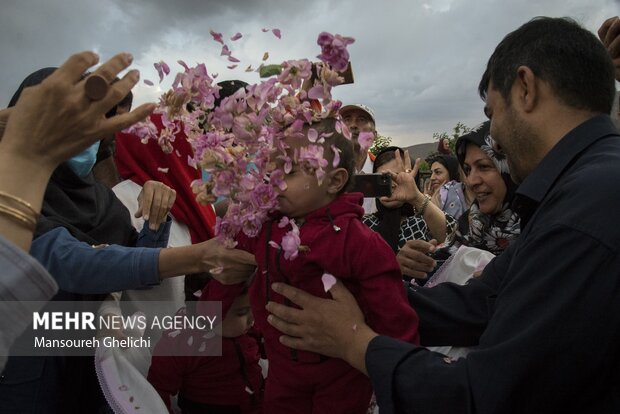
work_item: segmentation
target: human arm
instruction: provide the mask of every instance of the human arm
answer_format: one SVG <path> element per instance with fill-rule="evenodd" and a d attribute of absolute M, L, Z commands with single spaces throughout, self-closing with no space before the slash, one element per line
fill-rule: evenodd
<path fill-rule="evenodd" d="M 0 372 L 3 370 L 10 347 L 16 338 L 20 336 L 25 329 L 32 321 L 32 312 L 40 310 L 45 301 L 49 300 L 58 290 L 58 286 L 46 270 L 29 255 L 11 242 L 0 236 L 0 266 L 2 270 L 2 276 L 0 280 L 0 314 L 4 316 L 0 321 Z"/>
<path fill-rule="evenodd" d="M 395 159 L 402 168 L 403 171 L 397 174 L 391 172 L 391 177 L 396 186 L 390 197 L 382 197 L 381 200 L 386 201 L 399 201 L 408 203 L 412 205 L 417 213 L 423 218 L 431 234 L 441 243 L 445 241 L 447 234 L 447 227 L 445 215 L 441 209 L 431 202 L 431 198 L 420 191 L 415 182 L 415 178 L 421 161 L 417 159 L 412 169 L 409 154 L 406 150 L 403 160 L 398 150 L 395 150 Z"/>
<path fill-rule="evenodd" d="M 74 238 L 65 228 L 59 227 L 40 236 L 34 240 L 29 253 L 44 266 L 54 278 L 61 289 L 70 292 L 88 294 L 107 293 L 129 289 L 143 288 L 158 284 L 160 279 L 158 271 L 159 248 L 129 247 L 114 245 L 104 246 L 95 248 Z"/>
<path fill-rule="evenodd" d="M 598 35 L 603 44 L 607 49 L 614 64 L 615 68 L 616 80 L 620 82 L 620 18 L 616 16 L 608 19 L 602 24 L 598 31 Z"/>
<path fill-rule="evenodd" d="M 124 115 L 108 119 L 104 117 L 105 113 L 139 81 L 138 71 L 130 71 L 118 82 L 110 86 L 106 96 L 97 102 L 86 98 L 84 92 L 84 80 L 79 80 L 84 71 L 98 62 L 98 56 L 91 52 L 84 52 L 72 56 L 57 70 L 39 85 L 24 89 L 15 107 L 4 113 L 3 117 L 8 119 L 0 145 L 0 184 L 0 190 L 19 198 L 30 204 L 35 212 L 40 212 L 44 192 L 50 176 L 57 165 L 88 147 L 102 136 L 124 128 L 146 117 L 156 107 L 151 104 L 145 104 Z M 32 230 L 5 214 L 0 214 L 0 233 L 25 250 L 29 248 L 32 238 Z M 132 60 L 130 55 L 118 54 L 101 66 L 93 73 L 109 78 L 128 67 Z"/>
<path fill-rule="evenodd" d="M 338 307 L 283 286 L 273 286 L 275 290 L 300 305 L 302 309 L 287 308 L 282 305 L 269 304 L 267 309 L 274 314 L 274 326 L 294 338 L 281 339 L 288 346 L 314 350 L 343 358 L 356 367 L 366 365 L 382 412 L 431 413 L 551 412 L 568 405 L 577 409 L 591 407 L 593 397 L 599 403 L 613 401 L 614 389 L 610 383 L 618 378 L 616 369 L 608 362 L 617 354 L 618 338 L 609 328 L 620 326 L 620 279 L 616 276 L 620 263 L 615 250 L 582 232 L 556 225 L 516 248 L 510 248 L 487 266 L 482 276 L 461 287 L 450 284 L 419 290 L 421 297 L 434 302 L 434 310 L 422 301 L 415 302 L 421 319 L 420 332 L 424 343 L 429 335 L 444 339 L 457 338 L 460 334 L 452 331 L 471 320 L 479 324 L 479 346 L 465 358 L 454 361 L 421 348 L 385 337 L 359 338 L 344 331 L 345 327 L 357 321 L 351 314 L 352 302 L 345 306 L 342 300 Z M 550 260 L 549 251 L 571 251 L 560 260 Z M 359 353 L 365 347 L 365 361 L 361 363 Z M 589 412 L 611 412 L 610 407 Z"/>

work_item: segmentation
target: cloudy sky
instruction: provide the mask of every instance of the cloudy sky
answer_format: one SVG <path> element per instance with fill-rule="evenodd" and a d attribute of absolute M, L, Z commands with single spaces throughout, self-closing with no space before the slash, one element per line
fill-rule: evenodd
<path fill-rule="evenodd" d="M 158 80 L 152 64 L 160 59 L 168 62 L 174 72 L 181 69 L 175 62 L 181 58 L 191 65 L 204 61 L 211 73 L 219 73 L 218 80 L 240 79 L 253 83 L 258 81 L 257 73 L 245 73 L 248 64 L 256 68 L 267 50 L 270 64 L 297 58 L 314 58 L 320 52 L 315 40 L 321 30 L 353 37 L 357 40 L 349 48 L 355 79 L 355 84 L 336 88 L 334 95 L 346 103 L 365 103 L 375 110 L 378 132 L 392 137 L 395 144 L 403 146 L 432 141 L 432 132 L 449 131 L 459 120 L 472 127 L 483 120 L 482 103 L 477 94 L 477 85 L 488 58 L 499 41 L 508 33 L 536 15 L 570 16 L 595 33 L 605 18 L 620 14 L 620 0 L 387 0 L 379 1 L 357 0 L 246 0 L 3 0 L 0 18 L 0 48 L 4 68 L 0 73 L 0 105 L 5 106 L 20 82 L 29 73 L 41 67 L 58 65 L 74 52 L 88 49 L 96 51 L 105 59 L 120 51 L 129 51 L 135 56 L 134 66 L 141 70 L 142 79 Z M 240 31 L 244 36 L 235 42 L 227 41 L 234 54 L 241 62 L 234 71 L 226 68 L 230 63 L 220 56 L 221 45 L 212 40 L 209 29 L 224 33 L 225 39 Z M 141 83 L 134 91 L 137 102 L 154 100 L 162 90 Z M 279 40 L 270 32 L 264 33 L 261 28 L 280 28 L 283 37 Z"/>

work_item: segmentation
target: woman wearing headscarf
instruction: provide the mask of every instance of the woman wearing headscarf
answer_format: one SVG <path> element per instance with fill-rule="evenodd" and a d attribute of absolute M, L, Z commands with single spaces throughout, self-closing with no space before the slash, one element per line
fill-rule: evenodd
<path fill-rule="evenodd" d="M 493 141 L 489 132 L 490 122 L 488 121 L 466 134 L 458 138 L 456 145 L 457 157 L 466 177 L 466 184 L 474 196 L 474 200 L 469 210 L 460 218 L 456 238 L 458 242 L 464 245 L 485 250 L 497 255 L 507 248 L 520 234 L 520 220 L 517 214 L 510 208 L 517 186 L 511 179 L 508 165 L 505 155 L 495 150 Z"/>
<path fill-rule="evenodd" d="M 193 248 L 159 249 L 166 246 L 170 224 L 160 212 L 162 208 L 169 210 L 170 206 L 165 200 L 171 194 L 169 189 L 155 199 L 161 199 L 163 203 L 153 203 L 155 210 L 145 208 L 153 200 L 144 200 L 145 214 L 162 217 L 164 222 L 155 232 L 147 226 L 138 234 L 131 224 L 128 211 L 109 189 L 94 180 L 91 169 L 95 162 L 98 147 L 98 143 L 62 164 L 54 171 L 47 188 L 30 252 L 56 280 L 60 289 L 54 300 L 70 301 L 101 300 L 104 294 L 115 291 L 157 285 L 160 279 L 182 274 L 205 271 L 221 265 L 221 260 L 234 259 L 225 252 L 203 243 Z M 72 413 L 97 412 L 103 403 L 97 382 L 92 358 L 26 357 L 9 359 L 0 382 L 1 413 Z M 24 80 L 11 100 L 10 106 L 16 103 L 23 89 L 39 83 L 53 72 L 56 68 L 46 68 L 32 74 Z M 251 261 L 240 252 L 234 252 L 240 261 L 232 265 L 244 274 L 254 268 L 239 264 L 244 260 Z"/>
<path fill-rule="evenodd" d="M 461 182 L 461 175 L 457 158 L 452 155 L 440 154 L 436 154 L 428 160 L 431 170 L 429 193 L 432 197 L 432 201 L 443 211 L 458 220 L 461 216 L 469 207 L 470 202 L 467 197 L 467 193 L 464 186 Z"/>

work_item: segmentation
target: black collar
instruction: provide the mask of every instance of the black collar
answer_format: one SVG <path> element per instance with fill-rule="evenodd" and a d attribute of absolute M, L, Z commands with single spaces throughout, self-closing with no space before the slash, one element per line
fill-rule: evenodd
<path fill-rule="evenodd" d="M 554 184 L 577 156 L 590 146 L 601 139 L 610 135 L 618 135 L 618 131 L 608 115 L 598 115 L 584 122 L 569 132 L 557 143 L 526 178 L 517 189 L 513 207 L 521 218 L 521 228 L 523 229 L 534 213 L 537 207 L 552 188 Z"/>

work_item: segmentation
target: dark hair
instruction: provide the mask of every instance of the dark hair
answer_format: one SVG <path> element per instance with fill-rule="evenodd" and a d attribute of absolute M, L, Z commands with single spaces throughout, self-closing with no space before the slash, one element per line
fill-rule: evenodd
<path fill-rule="evenodd" d="M 204 272 L 202 273 L 189 274 L 184 277 L 184 294 L 185 298 L 186 310 L 187 314 L 191 315 L 195 315 L 196 302 L 201 298 L 194 293 L 202 290 L 212 278 L 209 273 Z"/>
<path fill-rule="evenodd" d="M 454 180 L 455 181 L 460 182 L 459 163 L 456 157 L 452 155 L 440 154 L 435 154 L 430 157 L 426 160 L 431 168 L 433 163 L 438 162 L 447 169 L 449 178 L 448 177 L 448 181 Z"/>
<path fill-rule="evenodd" d="M 321 133 L 332 134 L 326 138 L 323 144 L 324 152 L 324 157 L 328 162 L 328 170 L 333 169 L 334 152 L 331 147 L 333 146 L 339 150 L 339 155 L 340 159 L 339 164 L 334 168 L 344 168 L 348 174 L 348 180 L 341 192 L 345 192 L 353 185 L 355 170 L 355 154 L 352 140 L 347 138 L 336 130 L 336 119 L 331 117 L 322 119 L 318 122 L 306 127 L 309 128 L 314 128 L 320 136 Z"/>
<path fill-rule="evenodd" d="M 437 152 L 442 154 L 446 154 L 448 155 L 452 154 L 452 151 L 449 149 L 445 149 L 444 146 L 444 142 L 448 141 L 449 142 L 447 138 L 445 137 L 443 137 L 439 139 L 437 148 Z"/>
<path fill-rule="evenodd" d="M 25 78 L 19 86 L 17 90 L 12 97 L 7 107 L 11 107 L 15 106 L 24 88 L 33 86 L 37 85 L 41 83 L 54 72 L 58 68 L 54 67 L 47 67 L 38 70 L 32 73 Z"/>
<path fill-rule="evenodd" d="M 492 81 L 494 87 L 508 103 L 512 86 L 516 78 L 518 66 L 528 66 L 536 76 L 548 82 L 556 96 L 565 104 L 574 108 L 609 114 L 615 92 L 614 67 L 611 58 L 602 43 L 591 33 L 569 18 L 536 17 L 506 36 L 498 45 L 490 58 L 479 85 L 479 93 L 483 100 L 486 99 L 488 87 Z"/>
<path fill-rule="evenodd" d="M 232 95 L 242 88 L 246 88 L 248 85 L 248 83 L 240 80 L 227 80 L 218 83 L 217 85 L 221 87 L 219 91 L 219 96 L 214 102 L 214 107 L 219 106 L 222 100 Z"/>

